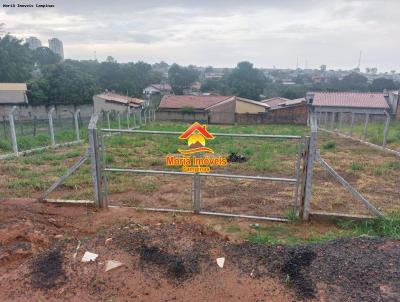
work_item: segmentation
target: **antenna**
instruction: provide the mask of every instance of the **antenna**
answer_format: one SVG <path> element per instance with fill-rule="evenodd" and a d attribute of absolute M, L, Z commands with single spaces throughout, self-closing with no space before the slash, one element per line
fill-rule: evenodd
<path fill-rule="evenodd" d="M 358 64 L 357 68 L 360 69 L 361 60 L 362 54 L 362 50 L 360 50 L 359 59 L 358 60 Z"/>

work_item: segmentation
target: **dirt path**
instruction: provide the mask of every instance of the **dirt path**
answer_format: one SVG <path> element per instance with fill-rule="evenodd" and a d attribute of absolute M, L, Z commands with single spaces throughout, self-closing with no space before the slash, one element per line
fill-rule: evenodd
<path fill-rule="evenodd" d="M 364 237 L 341 239 L 322 244 L 290 246 L 276 245 L 261 245 L 248 242 L 235 242 L 211 228 L 205 218 L 190 215 L 180 216 L 116 209 L 97 212 L 90 208 L 41 204 L 21 200 L 21 201 L 0 201 L 0 301 L 212 301 L 398 301 L 400 297 L 400 242 L 388 239 Z M 85 263 L 79 262 L 86 250 L 100 255 L 95 262 Z M 108 272 L 104 272 L 106 260 L 116 260 L 125 264 L 121 267 Z M 226 257 L 224 268 L 219 268 L 215 262 L 218 257 Z"/>

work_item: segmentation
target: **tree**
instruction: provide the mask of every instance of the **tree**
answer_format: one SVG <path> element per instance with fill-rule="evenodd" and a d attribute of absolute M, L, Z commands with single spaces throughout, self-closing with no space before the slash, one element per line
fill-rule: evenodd
<path fill-rule="evenodd" d="M 183 67 L 175 63 L 170 67 L 170 68 L 168 72 L 168 79 L 170 83 L 175 94 L 182 94 L 184 89 L 189 88 L 191 84 L 195 82 L 199 77 L 199 73 L 194 67 L 194 66 Z"/>
<path fill-rule="evenodd" d="M 266 84 L 266 79 L 263 73 L 259 70 L 252 66 L 254 65 L 246 61 L 238 63 L 236 68 L 228 75 L 227 79 L 227 83 L 232 93 L 238 96 L 255 100 L 259 100 L 259 96 L 263 93 L 263 90 Z"/>
<path fill-rule="evenodd" d="M 368 89 L 368 79 L 364 76 L 358 73 L 354 72 L 353 72 L 348 75 L 344 76 L 342 80 L 339 83 L 339 89 L 343 90 L 352 91 L 367 91 Z"/>
<path fill-rule="evenodd" d="M 370 90 L 374 92 L 381 92 L 386 89 L 387 90 L 394 90 L 399 88 L 399 83 L 394 82 L 392 79 L 381 78 L 377 78 L 376 80 L 375 78 L 370 86 Z"/>
<path fill-rule="evenodd" d="M 34 58 L 37 63 L 41 66 L 60 63 L 59 62 L 61 61 L 61 57 L 57 54 L 52 51 L 47 47 L 39 47 L 33 51 L 34 53 Z"/>
<path fill-rule="evenodd" d="M 50 65 L 42 70 L 44 80 L 41 84 L 40 81 L 37 85 L 44 85 L 41 87 L 48 85 L 47 96 L 47 103 L 61 103 L 65 104 L 67 103 L 74 104 L 90 102 L 92 99 L 93 95 L 97 93 L 99 89 L 93 77 L 89 74 L 80 70 L 72 65 L 63 63 L 65 64 L 54 65 Z"/>
<path fill-rule="evenodd" d="M 15 38 L 9 35 L 7 35 L 0 39 L 0 82 L 24 82 L 28 81 L 31 76 L 32 71 L 34 66 L 33 53 L 26 44 L 22 45 L 22 41 Z"/>

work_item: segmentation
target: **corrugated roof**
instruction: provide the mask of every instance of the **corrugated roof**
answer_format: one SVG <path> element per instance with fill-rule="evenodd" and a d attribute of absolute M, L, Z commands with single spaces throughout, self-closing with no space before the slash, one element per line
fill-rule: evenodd
<path fill-rule="evenodd" d="M 127 96 L 117 94 L 109 92 L 106 92 L 96 95 L 96 97 L 101 98 L 107 101 L 111 101 L 120 103 L 127 104 L 128 102 L 131 103 L 135 104 L 140 105 L 144 103 L 144 100 Z"/>
<path fill-rule="evenodd" d="M 314 94 L 313 101 L 313 106 L 330 107 L 340 107 L 363 108 L 369 108 L 388 109 L 389 106 L 385 98 L 383 93 L 374 93 L 344 92 L 312 92 L 309 94 Z"/>
<path fill-rule="evenodd" d="M 0 91 L 26 91 L 27 89 L 27 84 L 25 83 L 0 83 Z"/>
<path fill-rule="evenodd" d="M 170 90 L 172 89 L 170 85 L 171 84 L 164 83 L 160 83 L 162 84 L 151 84 L 150 86 L 154 87 L 154 88 L 162 91 L 165 90 Z"/>
<path fill-rule="evenodd" d="M 233 96 L 203 96 L 181 95 L 165 95 L 162 99 L 160 103 L 159 108 L 170 109 L 179 109 L 183 108 L 188 107 L 195 109 L 205 109 L 209 107 L 217 104 L 232 97 Z"/>

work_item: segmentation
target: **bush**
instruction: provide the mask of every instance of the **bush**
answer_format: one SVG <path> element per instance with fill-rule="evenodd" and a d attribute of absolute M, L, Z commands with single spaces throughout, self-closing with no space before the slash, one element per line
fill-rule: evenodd
<path fill-rule="evenodd" d="M 334 141 L 329 141 L 323 145 L 323 149 L 328 150 L 335 149 L 336 147 L 336 142 Z"/>

